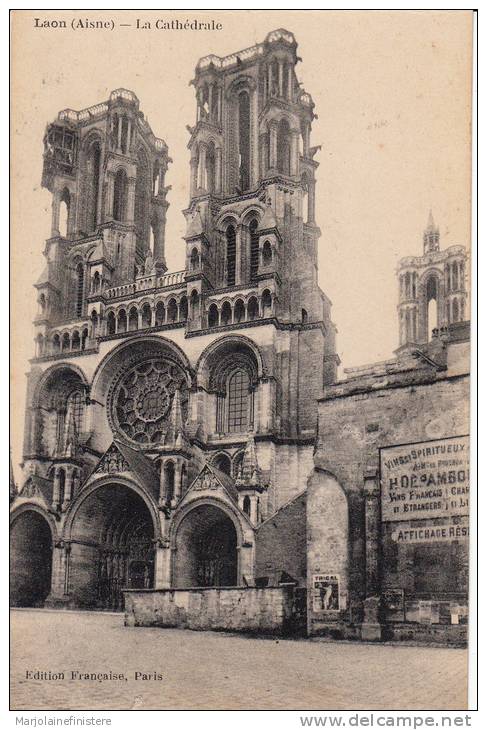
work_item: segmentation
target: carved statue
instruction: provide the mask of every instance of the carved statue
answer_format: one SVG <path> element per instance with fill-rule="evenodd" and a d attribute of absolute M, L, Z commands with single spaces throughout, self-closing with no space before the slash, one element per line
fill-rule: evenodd
<path fill-rule="evenodd" d="M 153 273 L 154 269 L 154 261 L 152 253 L 149 249 L 146 255 L 146 256 L 144 264 L 144 271 L 145 275 L 149 275 Z"/>

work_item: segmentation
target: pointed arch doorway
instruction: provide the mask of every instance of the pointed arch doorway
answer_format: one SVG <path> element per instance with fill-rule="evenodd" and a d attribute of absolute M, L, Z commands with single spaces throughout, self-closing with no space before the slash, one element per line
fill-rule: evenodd
<path fill-rule="evenodd" d="M 123 589 L 128 588 L 152 588 L 154 584 L 154 520 L 152 512 L 145 499 L 134 489 L 125 484 L 114 482 L 100 485 L 93 489 L 81 503 L 71 519 L 70 533 L 69 592 L 75 605 L 84 607 L 111 610 L 123 610 Z"/>
<path fill-rule="evenodd" d="M 12 606 L 27 607 L 42 607 L 51 590 L 52 560 L 53 539 L 50 525 L 47 519 L 35 509 L 27 509 L 13 517 L 10 529 L 10 602 Z"/>
<path fill-rule="evenodd" d="M 182 519 L 177 527 L 173 565 L 173 584 L 176 588 L 238 586 L 238 538 L 235 524 L 226 511 L 213 504 L 201 504 L 191 509 Z"/>

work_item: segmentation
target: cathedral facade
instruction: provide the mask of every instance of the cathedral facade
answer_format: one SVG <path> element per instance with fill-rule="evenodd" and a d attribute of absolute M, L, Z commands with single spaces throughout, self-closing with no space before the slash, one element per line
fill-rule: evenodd
<path fill-rule="evenodd" d="M 260 630 L 306 627 L 307 633 L 367 640 L 408 639 L 459 643 L 466 641 L 468 616 L 469 471 L 468 460 L 469 341 L 466 249 L 462 244 L 440 250 L 440 234 L 431 214 L 424 232 L 422 254 L 401 259 L 397 270 L 399 345 L 392 360 L 346 370 L 339 380 L 330 302 L 317 283 L 319 229 L 315 217 L 316 146 L 310 146 L 315 103 L 296 78 L 297 46 L 293 33 L 281 29 L 270 33 L 262 43 L 222 58 L 212 55 L 199 60 L 195 72 L 196 119 L 189 131 L 190 166 L 184 244 L 187 259 L 184 271 L 168 272 L 165 254 L 165 227 L 169 193 L 165 175 L 171 161 L 166 143 L 154 135 L 133 92 L 117 88 L 107 100 L 80 111 L 66 109 L 45 129 L 43 183 L 52 195 L 52 230 L 44 251 L 46 266 L 37 283 L 36 351 L 28 374 L 22 484 L 11 492 L 11 598 L 13 605 L 123 610 L 129 623 Z"/>
<path fill-rule="evenodd" d="M 315 104 L 296 79 L 297 47 L 293 34 L 281 29 L 269 34 L 263 43 L 224 58 L 209 56 L 200 60 L 195 71 L 196 121 L 188 130 L 190 158 L 185 270 L 169 273 L 165 257 L 165 225 L 169 191 L 164 178 L 171 161 L 166 143 L 154 135 L 133 92 L 117 88 L 107 100 L 80 111 L 64 109 L 45 131 L 42 185 L 52 193 L 52 230 L 44 251 L 46 266 L 37 283 L 36 351 L 29 372 L 23 455 L 23 484 L 12 504 L 12 600 L 15 605 L 56 605 L 121 609 L 124 588 L 170 588 L 254 585 L 285 573 L 303 586 L 306 580 L 304 552 L 296 550 L 290 566 L 274 551 L 258 545 L 270 519 L 304 493 L 313 466 L 318 396 L 336 375 L 335 332 L 328 299 L 317 284 L 317 246 L 320 233 L 314 216 L 316 152 L 310 141 Z"/>

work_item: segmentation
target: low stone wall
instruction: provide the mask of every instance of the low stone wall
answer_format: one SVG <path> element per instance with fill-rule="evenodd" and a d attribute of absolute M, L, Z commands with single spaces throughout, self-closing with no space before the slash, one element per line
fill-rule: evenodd
<path fill-rule="evenodd" d="M 276 587 L 257 588 L 245 587 L 218 588 L 160 589 L 128 589 L 124 591 L 125 603 L 125 626 L 158 626 L 166 628 L 186 628 L 194 630 L 213 630 L 281 634 L 293 632 L 293 585 L 283 585 Z"/>

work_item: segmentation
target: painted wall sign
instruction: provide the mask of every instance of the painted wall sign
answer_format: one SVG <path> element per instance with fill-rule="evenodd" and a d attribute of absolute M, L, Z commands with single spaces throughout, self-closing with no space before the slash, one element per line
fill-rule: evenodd
<path fill-rule="evenodd" d="M 469 514 L 469 436 L 448 438 L 384 448 L 380 449 L 381 503 L 383 521 L 399 521 L 425 519 Z M 439 539 L 452 539 L 449 535 L 444 538 Z"/>
<path fill-rule="evenodd" d="M 407 544 L 415 543 L 434 542 L 468 541 L 469 537 L 469 528 L 468 524 L 463 524 L 459 525 L 453 525 L 431 526 L 420 528 L 407 528 L 395 530 L 392 534 L 392 540 L 398 543 Z"/>
<path fill-rule="evenodd" d="M 340 607 L 339 582 L 340 582 L 339 575 L 335 574 L 315 574 L 313 577 L 313 612 L 318 613 L 322 613 L 330 611 L 338 611 Z"/>

